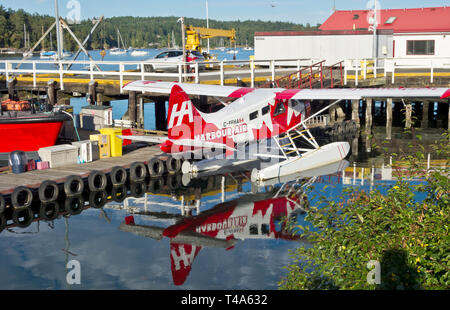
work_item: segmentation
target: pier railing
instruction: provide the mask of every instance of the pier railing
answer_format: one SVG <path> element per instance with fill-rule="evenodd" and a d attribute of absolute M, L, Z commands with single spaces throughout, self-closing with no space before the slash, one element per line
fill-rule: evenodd
<path fill-rule="evenodd" d="M 160 66 L 161 62 L 147 61 L 77 61 L 65 60 L 61 61 L 47 60 L 0 60 L 0 74 L 5 74 L 7 81 L 12 76 L 20 76 L 28 80 L 36 87 L 41 78 L 51 77 L 59 83 L 62 90 L 64 90 L 64 83 L 69 79 L 84 79 L 95 80 L 102 79 L 118 81 L 121 91 L 126 82 L 130 80 L 161 80 L 182 82 L 187 81 L 198 83 L 206 81 L 215 81 L 222 85 L 228 84 L 227 79 L 247 79 L 253 88 L 257 79 L 264 81 L 269 80 L 273 81 L 279 76 L 283 76 L 289 73 L 299 71 L 304 65 L 311 65 L 311 59 L 289 59 L 275 60 L 233 60 L 198 62 L 164 62 L 164 66 L 170 66 L 171 70 L 165 70 L 161 72 L 148 72 L 147 68 L 151 65 Z M 185 67 L 189 69 L 185 71 Z"/>
<path fill-rule="evenodd" d="M 369 59 L 348 59 L 344 61 L 344 84 L 347 85 L 349 79 L 354 80 L 356 87 L 362 81 L 371 78 L 384 77 L 386 78 L 389 74 L 393 85 L 395 82 L 396 75 L 401 74 L 405 76 L 418 77 L 416 76 L 429 77 L 430 83 L 434 83 L 436 77 L 441 76 L 446 76 L 450 77 L 450 57 L 433 58 L 417 57 L 412 57 L 410 58 L 391 58 Z"/>

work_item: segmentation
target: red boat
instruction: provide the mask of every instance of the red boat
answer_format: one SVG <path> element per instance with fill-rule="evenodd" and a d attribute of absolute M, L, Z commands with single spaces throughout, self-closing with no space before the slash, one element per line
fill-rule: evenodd
<path fill-rule="evenodd" d="M 62 112 L 39 112 L 33 113 L 30 111 L 3 111 L 0 117 L 0 153 L 7 153 L 18 150 L 27 152 L 36 151 L 43 147 L 53 146 L 56 142 L 64 122 L 71 120 L 70 116 Z"/>

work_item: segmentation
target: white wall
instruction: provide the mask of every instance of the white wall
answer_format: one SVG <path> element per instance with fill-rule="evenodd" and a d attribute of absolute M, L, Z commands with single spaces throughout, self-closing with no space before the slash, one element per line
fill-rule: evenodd
<path fill-rule="evenodd" d="M 362 35 L 312 35 L 290 36 L 259 36 L 255 37 L 255 60 L 288 59 L 296 59 L 311 58 L 319 60 L 326 60 L 326 65 L 331 65 L 343 60 L 351 58 L 355 59 L 372 58 L 373 35 L 368 34 Z M 388 55 L 379 55 L 379 57 L 392 57 L 392 35 L 379 35 L 380 40 L 386 47 Z M 379 46 L 380 51 L 383 46 Z"/>
<path fill-rule="evenodd" d="M 394 34 L 395 48 L 395 58 L 403 58 L 418 59 L 420 58 L 425 59 L 435 58 L 450 57 L 450 32 L 446 33 L 434 34 Z M 407 40 L 435 40 L 435 55 L 407 55 Z"/>

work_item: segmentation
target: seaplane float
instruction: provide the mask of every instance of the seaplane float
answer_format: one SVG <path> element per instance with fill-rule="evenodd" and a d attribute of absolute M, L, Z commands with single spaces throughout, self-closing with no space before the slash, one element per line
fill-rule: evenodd
<path fill-rule="evenodd" d="M 252 171 L 252 181 L 260 181 L 276 178 L 342 161 L 349 154 L 350 146 L 348 142 L 335 142 L 320 146 L 306 125 L 308 120 L 322 113 L 343 100 L 361 100 L 367 98 L 385 98 L 402 99 L 423 98 L 439 100 L 450 97 L 450 89 L 444 88 L 377 88 L 303 89 L 257 88 L 196 84 L 155 81 L 133 81 L 124 86 L 124 90 L 155 94 L 169 94 L 168 127 L 168 137 L 140 136 L 118 136 L 119 138 L 158 144 L 163 152 L 186 159 L 182 166 L 183 173 L 195 174 L 210 169 L 215 169 L 219 166 L 232 165 L 257 158 L 271 161 L 270 165 Z M 208 113 L 195 106 L 189 96 L 204 96 L 216 98 L 219 107 Z"/>

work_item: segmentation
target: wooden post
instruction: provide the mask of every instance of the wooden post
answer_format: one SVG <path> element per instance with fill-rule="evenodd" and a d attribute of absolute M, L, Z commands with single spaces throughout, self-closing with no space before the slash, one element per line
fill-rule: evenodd
<path fill-rule="evenodd" d="M 422 115 L 421 128 L 428 128 L 429 126 L 429 117 L 428 119 L 429 108 L 430 102 L 428 101 L 424 101 L 423 104 L 422 111 Z"/>
<path fill-rule="evenodd" d="M 144 98 L 141 94 L 139 97 L 138 95 L 138 127 L 143 129 L 144 127 Z"/>
<path fill-rule="evenodd" d="M 54 80 L 50 80 L 47 84 L 47 92 L 48 104 L 51 105 L 55 105 L 56 103 L 56 83 Z"/>
<path fill-rule="evenodd" d="M 155 102 L 155 124 L 156 130 L 160 130 L 163 131 L 167 130 L 166 111 L 166 97 L 158 97 L 158 98 Z"/>
<path fill-rule="evenodd" d="M 96 92 L 97 82 L 93 80 L 91 80 L 88 85 L 88 99 L 87 99 L 89 104 L 92 105 L 96 105 L 97 100 L 97 96 Z"/>
<path fill-rule="evenodd" d="M 336 121 L 336 109 L 335 105 L 331 107 L 330 106 L 329 113 L 329 125 L 334 125 L 334 124 Z"/>
<path fill-rule="evenodd" d="M 406 108 L 405 115 L 406 119 L 405 120 L 405 128 L 409 129 L 410 128 L 412 127 L 412 103 L 410 102 L 406 102 L 405 105 L 405 110 Z"/>
<path fill-rule="evenodd" d="M 137 118 L 137 96 L 135 91 L 131 91 L 129 92 L 128 105 L 129 119 L 131 123 L 131 126 L 134 127 L 136 126 Z"/>
<path fill-rule="evenodd" d="M 373 101 L 372 98 L 367 98 L 366 101 L 366 105 L 365 124 L 365 131 L 366 135 L 370 135 L 372 133 L 371 128 L 372 130 L 372 105 Z"/>
<path fill-rule="evenodd" d="M 13 77 L 11 77 L 7 82 L 8 93 L 10 101 L 11 100 L 16 100 L 16 91 L 17 79 Z"/>
<path fill-rule="evenodd" d="M 386 102 L 386 138 L 387 140 L 391 140 L 392 136 L 392 105 L 393 101 L 392 98 L 388 98 Z"/>
<path fill-rule="evenodd" d="M 360 100 L 352 100 L 352 121 L 353 119 L 356 123 L 359 128 L 360 126 L 359 107 Z"/>

